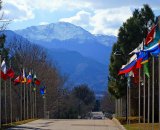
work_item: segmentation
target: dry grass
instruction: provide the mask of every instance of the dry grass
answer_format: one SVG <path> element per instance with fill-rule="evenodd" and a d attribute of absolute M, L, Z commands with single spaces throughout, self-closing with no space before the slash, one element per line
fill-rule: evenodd
<path fill-rule="evenodd" d="M 36 119 L 29 119 L 27 120 L 26 120 L 14 122 L 12 124 L 10 123 L 6 124 L 2 124 L 2 129 L 0 130 L 5 130 L 6 128 L 15 127 L 13 126 L 21 125 L 26 123 L 31 122 L 35 120 L 38 120 Z"/>
<path fill-rule="evenodd" d="M 152 124 L 151 123 L 149 124 L 145 123 L 147 124 L 141 123 L 142 124 L 134 123 L 136 124 L 124 125 L 124 126 L 127 130 L 152 130 Z M 154 130 L 159 130 L 158 125 L 159 127 L 158 123 L 155 123 L 154 126 Z M 141 129 L 139 129 L 139 128 L 140 128 Z"/>

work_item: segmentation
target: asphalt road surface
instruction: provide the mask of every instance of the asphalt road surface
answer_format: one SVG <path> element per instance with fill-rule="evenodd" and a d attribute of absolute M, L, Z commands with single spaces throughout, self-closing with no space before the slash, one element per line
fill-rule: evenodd
<path fill-rule="evenodd" d="M 64 120 L 48 119 L 40 119 L 26 124 L 20 125 L 16 127 L 7 129 L 10 130 L 120 130 L 113 121 L 109 119 L 99 120 L 68 120 Z"/>

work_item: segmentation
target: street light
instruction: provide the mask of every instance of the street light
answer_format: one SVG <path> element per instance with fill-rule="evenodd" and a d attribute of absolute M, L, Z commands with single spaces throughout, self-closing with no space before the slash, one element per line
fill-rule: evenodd
<path fill-rule="evenodd" d="M 128 124 L 128 86 L 130 86 L 129 80 L 130 82 L 129 78 L 128 81 L 126 89 L 126 121 Z M 115 56 L 120 56 L 124 55 L 125 58 L 126 56 L 120 51 L 116 50 L 114 53 Z"/>

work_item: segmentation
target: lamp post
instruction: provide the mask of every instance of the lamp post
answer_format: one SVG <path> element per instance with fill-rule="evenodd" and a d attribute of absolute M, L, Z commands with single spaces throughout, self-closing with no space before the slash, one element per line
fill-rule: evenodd
<path fill-rule="evenodd" d="M 128 88 L 129 86 L 127 85 L 130 85 L 130 82 L 129 79 L 126 80 L 129 81 L 127 84 L 126 91 L 126 121 L 128 125 L 128 100 L 129 102 L 128 98 L 129 94 L 128 96 Z M 115 56 L 122 56 L 124 54 L 122 52 L 116 50 L 114 53 Z M 124 56 L 125 56 L 126 55 L 124 55 Z"/>

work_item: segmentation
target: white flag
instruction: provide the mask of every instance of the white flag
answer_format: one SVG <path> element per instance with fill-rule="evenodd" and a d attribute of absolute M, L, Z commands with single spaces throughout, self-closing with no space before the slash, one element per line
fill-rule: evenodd
<path fill-rule="evenodd" d="M 7 72 L 5 60 L 3 60 L 1 65 L 1 69 L 5 75 Z"/>
<path fill-rule="evenodd" d="M 129 55 L 137 53 L 141 51 L 142 49 L 143 51 L 143 41 L 140 45 L 131 52 L 130 51 Z"/>

